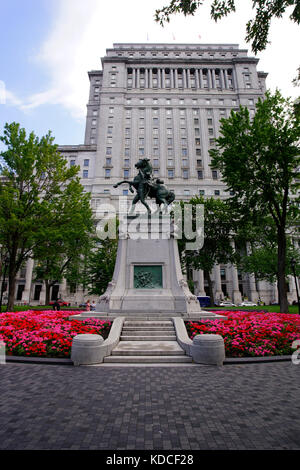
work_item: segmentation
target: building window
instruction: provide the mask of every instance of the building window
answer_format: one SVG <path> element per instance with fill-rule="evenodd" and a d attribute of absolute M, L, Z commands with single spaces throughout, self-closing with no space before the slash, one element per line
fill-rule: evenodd
<path fill-rule="evenodd" d="M 174 170 L 168 170 L 168 178 L 174 178 Z"/>
<path fill-rule="evenodd" d="M 218 178 L 218 174 L 217 170 L 212 170 L 212 178 L 215 180 L 219 179 Z"/>
<path fill-rule="evenodd" d="M 154 159 L 153 162 L 153 167 L 159 167 L 159 160 L 158 159 Z"/>
<path fill-rule="evenodd" d="M 94 115 L 92 116 L 97 116 L 98 114 L 98 110 L 93 110 L 92 114 Z"/>
<path fill-rule="evenodd" d="M 215 144 L 215 139 L 211 138 L 210 140 L 209 138 L 209 144 L 210 146 L 214 146 Z"/>
<path fill-rule="evenodd" d="M 197 173 L 198 179 L 203 179 L 203 171 L 202 170 L 198 170 Z"/>
<path fill-rule="evenodd" d="M 128 159 L 124 159 L 124 165 L 125 167 L 129 167 L 130 165 L 130 160 Z"/>
<path fill-rule="evenodd" d="M 205 190 L 200 189 L 199 191 L 199 195 L 202 196 L 206 195 L 205 194 Z"/>
<path fill-rule="evenodd" d="M 106 159 L 106 166 L 111 166 L 111 158 L 109 157 L 107 158 Z"/>
<path fill-rule="evenodd" d="M 168 159 L 167 163 L 168 161 L 167 165 L 170 167 L 174 166 L 173 165 L 173 159 Z"/>
<path fill-rule="evenodd" d="M 144 148 L 139 148 L 139 156 L 144 156 Z"/>
<path fill-rule="evenodd" d="M 158 135 L 158 128 L 153 128 L 153 133 L 154 135 Z"/>
<path fill-rule="evenodd" d="M 189 196 L 190 194 L 190 190 L 186 189 L 184 191 L 184 196 Z"/>
<path fill-rule="evenodd" d="M 84 165 L 85 167 L 89 167 L 89 159 L 84 159 Z"/>
<path fill-rule="evenodd" d="M 202 160 L 201 159 L 197 159 L 197 163 L 196 161 L 198 167 L 202 167 Z"/>
<path fill-rule="evenodd" d="M 123 189 L 123 196 L 127 196 L 128 194 L 128 189 Z"/>
<path fill-rule="evenodd" d="M 112 148 L 111 147 L 107 147 L 106 150 L 106 155 L 112 155 Z"/>
<path fill-rule="evenodd" d="M 76 162 L 75 160 L 70 160 L 70 167 L 75 166 Z"/>
<path fill-rule="evenodd" d="M 183 170 L 182 173 L 182 177 L 185 179 L 187 179 L 189 175 L 188 172 L 188 170 Z"/>
<path fill-rule="evenodd" d="M 113 132 L 113 127 L 111 126 L 109 126 L 107 132 L 108 134 L 112 134 Z"/>
<path fill-rule="evenodd" d="M 105 169 L 105 176 L 106 178 L 110 178 L 111 174 L 111 170 L 109 169 Z"/>
<path fill-rule="evenodd" d="M 172 146 L 173 144 L 173 139 L 171 138 L 167 138 L 167 144 L 168 146 Z"/>
<path fill-rule="evenodd" d="M 201 156 L 201 148 L 196 148 L 196 156 Z"/>
<path fill-rule="evenodd" d="M 130 134 L 130 128 L 125 128 L 125 134 L 128 135 Z"/>
<path fill-rule="evenodd" d="M 182 167 L 187 167 L 188 165 L 188 160 L 187 159 L 183 159 L 182 162 Z"/>
<path fill-rule="evenodd" d="M 153 148 L 153 155 L 158 156 L 159 154 L 159 149 L 157 148 Z"/>
<path fill-rule="evenodd" d="M 220 194 L 220 190 L 215 190 L 214 193 L 215 196 L 219 196 Z"/>
<path fill-rule="evenodd" d="M 83 178 L 88 178 L 88 170 L 83 170 Z"/>
<path fill-rule="evenodd" d="M 139 145 L 144 145 L 144 138 L 139 138 Z"/>
<path fill-rule="evenodd" d="M 209 128 L 208 130 L 208 134 L 211 136 L 215 134 L 214 133 L 213 128 Z"/>
<path fill-rule="evenodd" d="M 129 169 L 125 169 L 124 172 L 124 178 L 128 178 L 129 176 Z"/>

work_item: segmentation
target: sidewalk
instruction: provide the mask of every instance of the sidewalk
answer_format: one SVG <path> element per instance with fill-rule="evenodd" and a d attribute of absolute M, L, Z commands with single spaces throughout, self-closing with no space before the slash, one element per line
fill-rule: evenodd
<path fill-rule="evenodd" d="M 185 367 L 72 367 L 54 365 L 9 363 L 0 367 L 0 449 L 77 449 L 118 450 L 129 449 L 184 450 L 287 449 L 300 449 L 300 367 L 288 362 L 228 365 L 220 368 L 211 366 Z"/>

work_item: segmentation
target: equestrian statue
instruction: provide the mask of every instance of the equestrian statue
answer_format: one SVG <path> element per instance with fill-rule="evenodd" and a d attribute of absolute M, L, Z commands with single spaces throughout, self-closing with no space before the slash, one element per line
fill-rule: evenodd
<path fill-rule="evenodd" d="M 175 198 L 175 194 L 164 186 L 164 182 L 160 179 L 154 179 L 152 175 L 152 166 L 149 159 L 143 158 L 138 161 L 135 165 L 139 173 L 134 177 L 133 181 L 124 180 L 114 185 L 116 189 L 119 185 L 127 183 L 129 185 L 129 189 L 132 193 L 135 191 L 131 188 L 134 188 L 136 192 L 129 214 L 133 214 L 137 203 L 139 201 L 146 207 L 148 214 L 151 214 L 151 210 L 146 201 L 147 198 L 153 198 L 158 206 L 158 211 L 161 211 L 161 206 L 163 203 L 163 211 L 167 212 L 168 205 L 172 203 Z"/>

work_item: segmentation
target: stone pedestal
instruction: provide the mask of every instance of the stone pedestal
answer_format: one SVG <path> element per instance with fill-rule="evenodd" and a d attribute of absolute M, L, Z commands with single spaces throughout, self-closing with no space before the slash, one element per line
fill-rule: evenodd
<path fill-rule="evenodd" d="M 102 362 L 105 355 L 105 351 L 101 347 L 104 341 L 103 337 L 99 335 L 93 334 L 78 334 L 73 338 L 71 352 L 71 359 L 75 366 L 93 364 L 97 364 Z"/>
<path fill-rule="evenodd" d="M 180 264 L 177 242 L 172 235 L 172 228 L 170 223 L 169 216 L 145 217 L 136 218 L 127 216 L 125 222 L 125 226 L 121 226 L 117 257 L 114 274 L 105 294 L 100 297 L 99 303 L 96 307 L 96 311 L 105 312 L 121 315 L 130 315 L 146 313 L 160 313 L 164 314 L 185 313 L 200 313 L 201 309 L 198 300 L 190 291 L 186 282 L 183 277 Z"/>
<path fill-rule="evenodd" d="M 201 335 L 196 335 L 193 340 L 193 344 L 191 347 L 191 352 L 194 362 L 198 363 L 216 365 L 222 366 L 225 359 L 225 351 L 224 340 L 222 336 L 215 334 L 205 334 Z"/>

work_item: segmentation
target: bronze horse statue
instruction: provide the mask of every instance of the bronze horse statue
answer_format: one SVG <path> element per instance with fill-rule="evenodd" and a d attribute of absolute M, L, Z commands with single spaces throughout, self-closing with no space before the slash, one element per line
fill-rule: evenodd
<path fill-rule="evenodd" d="M 127 183 L 131 192 L 133 192 L 132 186 L 136 190 L 136 194 L 133 200 L 130 212 L 128 213 L 132 214 L 138 201 L 139 201 L 146 207 L 148 214 L 151 214 L 151 210 L 146 201 L 146 197 L 154 198 L 160 210 L 161 204 L 164 204 L 164 210 L 166 211 L 169 204 L 174 201 L 175 197 L 174 192 L 170 191 L 163 185 L 163 181 L 159 179 L 153 181 L 152 174 L 152 167 L 149 159 L 145 158 L 140 160 L 134 165 L 139 171 L 132 181 L 124 180 L 114 185 L 114 189 L 120 185 Z"/>

